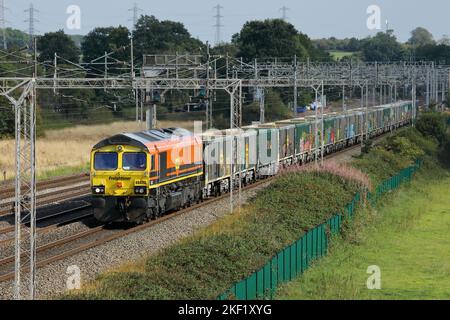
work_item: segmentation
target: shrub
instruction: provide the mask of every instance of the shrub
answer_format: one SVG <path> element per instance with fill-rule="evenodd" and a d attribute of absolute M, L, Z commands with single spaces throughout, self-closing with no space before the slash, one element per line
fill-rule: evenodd
<path fill-rule="evenodd" d="M 450 130 L 447 134 L 444 142 L 439 153 L 439 159 L 442 164 L 446 167 L 450 168 Z"/>
<path fill-rule="evenodd" d="M 369 153 L 372 149 L 373 145 L 373 141 L 372 139 L 368 139 L 366 140 L 365 140 L 363 148 L 361 150 L 362 153 L 365 154 Z"/>
<path fill-rule="evenodd" d="M 424 136 L 436 138 L 439 142 L 439 143 L 443 143 L 444 141 L 447 127 L 446 122 L 446 117 L 440 113 L 434 112 L 428 112 L 421 115 L 416 124 L 416 127 L 419 132 L 421 132 Z"/>
<path fill-rule="evenodd" d="M 405 137 L 397 136 L 392 139 L 392 140 L 389 145 L 390 150 L 401 157 L 408 159 L 412 161 L 421 157 L 424 155 L 424 151 L 420 149 L 417 145 L 412 142 L 407 138 Z"/>
<path fill-rule="evenodd" d="M 434 156 L 437 154 L 438 150 L 438 146 L 435 139 L 430 139 L 430 137 L 427 138 L 422 135 L 419 131 L 414 128 L 411 127 L 401 131 L 396 135 L 400 137 L 405 137 L 425 152 L 427 155 Z"/>

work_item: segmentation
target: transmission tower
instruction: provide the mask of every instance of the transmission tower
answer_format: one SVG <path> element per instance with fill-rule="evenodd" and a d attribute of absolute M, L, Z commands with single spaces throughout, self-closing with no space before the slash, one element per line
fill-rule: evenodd
<path fill-rule="evenodd" d="M 29 23 L 29 27 L 28 31 L 29 35 L 29 47 L 30 49 L 34 48 L 34 38 L 37 31 L 35 28 L 35 24 L 39 22 L 40 21 L 36 19 L 35 14 L 39 12 L 39 10 L 35 9 L 33 3 L 30 3 L 30 8 L 23 11 L 29 14 L 29 18 L 24 21 Z"/>
<path fill-rule="evenodd" d="M 216 29 L 215 41 L 215 45 L 219 45 L 222 42 L 221 37 L 221 29 L 223 26 L 221 22 L 221 20 L 223 17 L 221 14 L 221 9 L 223 9 L 223 7 L 219 4 L 213 8 L 216 10 L 216 15 L 213 17 L 216 19 L 216 23 L 214 26 Z"/>
<path fill-rule="evenodd" d="M 7 22 L 5 18 L 5 12 L 7 9 L 4 5 L 4 0 L 0 0 L 0 28 L 2 29 L 3 47 L 4 50 L 7 50 L 6 28 L 6 24 Z"/>
<path fill-rule="evenodd" d="M 282 12 L 282 18 L 285 22 L 288 19 L 287 14 L 287 10 L 288 12 L 289 8 L 285 6 L 284 5 L 281 9 L 280 7 L 280 11 Z"/>
<path fill-rule="evenodd" d="M 133 13 L 133 17 L 128 20 L 133 22 L 133 29 L 135 29 L 135 27 L 139 19 L 139 13 L 143 12 L 143 10 L 142 9 L 138 7 L 137 3 L 134 3 L 134 4 L 133 8 L 127 10 Z"/>

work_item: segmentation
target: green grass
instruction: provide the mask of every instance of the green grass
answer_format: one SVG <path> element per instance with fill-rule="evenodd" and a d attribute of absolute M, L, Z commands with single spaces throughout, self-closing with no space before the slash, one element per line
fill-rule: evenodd
<path fill-rule="evenodd" d="M 359 212 L 357 220 L 342 236 L 335 239 L 328 256 L 318 262 L 301 277 L 281 288 L 277 295 L 277 299 L 293 299 L 297 300 L 310 299 L 450 299 L 450 239 L 449 235 L 450 225 L 450 173 L 441 169 L 425 168 L 411 184 L 384 199 L 378 208 Z M 365 270 L 372 265 L 378 265 L 381 270 L 381 290 L 369 290 L 366 286 L 368 275 Z"/>
<path fill-rule="evenodd" d="M 40 180 L 44 180 L 58 177 L 62 177 L 72 175 L 84 173 L 89 171 L 89 163 L 86 163 L 86 164 L 78 166 L 68 167 L 60 167 L 56 169 L 46 171 L 39 175 L 38 175 L 37 179 Z"/>
<path fill-rule="evenodd" d="M 45 171 L 42 173 L 37 175 L 37 180 L 39 181 L 68 176 L 80 174 L 84 173 L 89 172 L 89 163 L 87 163 L 79 166 L 59 167 L 60 168 Z M 0 185 L 10 185 L 12 184 L 14 180 L 12 179 L 7 179 L 9 180 L 4 180 L 0 182 Z"/>
<path fill-rule="evenodd" d="M 329 53 L 332 57 L 335 60 L 339 60 L 344 57 L 351 56 L 352 56 L 356 53 L 353 52 L 339 51 L 329 51 Z"/>

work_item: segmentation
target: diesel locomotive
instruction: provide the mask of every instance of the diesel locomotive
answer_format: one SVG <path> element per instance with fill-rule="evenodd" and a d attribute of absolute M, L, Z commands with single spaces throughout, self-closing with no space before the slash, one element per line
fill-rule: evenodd
<path fill-rule="evenodd" d="M 303 163 L 313 160 L 320 153 L 328 154 L 361 142 L 361 139 L 377 136 L 411 123 L 414 113 L 411 100 L 369 108 L 367 112 L 363 109 L 354 109 L 344 112 L 324 114 L 323 121 L 312 116 L 244 127 L 239 130 L 221 130 L 195 134 L 181 128 L 156 129 L 133 133 L 125 133 L 116 135 L 101 141 L 93 147 L 91 154 L 91 179 L 92 203 L 95 218 L 102 223 L 121 221 L 138 223 L 157 218 L 167 212 L 187 207 L 208 197 L 218 196 L 237 186 L 239 181 L 244 184 L 253 182 L 263 177 L 276 175 L 280 167 Z"/>

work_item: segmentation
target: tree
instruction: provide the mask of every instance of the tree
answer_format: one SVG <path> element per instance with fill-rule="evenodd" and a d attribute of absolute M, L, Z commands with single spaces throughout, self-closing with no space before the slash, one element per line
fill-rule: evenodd
<path fill-rule="evenodd" d="M 450 46 L 450 37 L 447 35 L 443 35 L 441 39 L 438 42 L 439 45 L 443 45 Z"/>
<path fill-rule="evenodd" d="M 283 101 L 280 94 L 277 90 L 266 88 L 265 91 L 265 120 L 269 122 L 288 119 L 288 118 L 292 117 L 291 111 L 289 109 Z M 260 121 L 260 105 L 258 101 L 254 101 L 245 107 L 245 111 L 242 116 L 243 118 L 243 123 L 249 124 L 254 121 Z"/>
<path fill-rule="evenodd" d="M 122 25 L 118 27 L 96 28 L 87 34 L 81 46 L 83 55 L 83 59 L 85 62 L 89 62 L 97 58 L 102 56 L 106 53 L 114 52 L 112 57 L 121 61 L 129 61 L 130 57 L 130 33 L 128 29 Z"/>
<path fill-rule="evenodd" d="M 280 19 L 268 19 L 263 21 L 250 21 L 245 24 L 239 34 L 233 37 L 233 42 L 236 43 L 240 51 L 239 55 L 247 60 L 251 60 L 255 58 L 280 57 L 292 57 L 296 54 L 299 59 L 308 58 L 308 50 L 302 45 L 300 35 L 293 25 Z"/>
<path fill-rule="evenodd" d="M 324 51 L 314 44 L 308 36 L 296 30 L 292 24 L 280 19 L 269 19 L 262 21 L 250 21 L 245 24 L 239 34 L 233 36 L 232 42 L 238 46 L 239 50 L 239 55 L 248 61 L 257 58 L 280 57 L 287 57 L 292 58 L 295 54 L 299 60 L 307 58 L 325 60 L 331 60 L 330 56 Z"/>
<path fill-rule="evenodd" d="M 437 112 L 426 112 L 421 115 L 417 121 L 416 126 L 417 130 L 425 136 L 436 138 L 440 143 L 444 143 L 447 128 L 446 123 L 446 117 L 441 114 Z"/>
<path fill-rule="evenodd" d="M 145 15 L 140 18 L 136 24 L 136 28 L 133 34 L 135 50 L 138 57 L 144 54 L 157 53 L 157 54 L 178 52 L 183 53 L 187 52 L 192 53 L 198 53 L 204 50 L 204 44 L 199 40 L 192 37 L 182 23 L 167 20 L 161 21 L 154 17 Z"/>
<path fill-rule="evenodd" d="M 17 50 L 26 46 L 29 42 L 29 35 L 19 30 L 10 28 L 6 28 L 5 30 L 7 43 L 7 48 L 10 49 Z"/>
<path fill-rule="evenodd" d="M 361 41 L 356 38 L 352 37 L 354 38 L 350 38 L 347 47 L 347 51 L 351 51 L 353 52 L 355 51 L 359 51 L 361 47 Z"/>
<path fill-rule="evenodd" d="M 449 46 L 442 44 L 440 45 L 428 45 L 420 47 L 416 50 L 416 59 L 421 60 L 428 60 L 435 61 L 439 63 L 448 64 L 450 64 L 450 46 Z"/>
<path fill-rule="evenodd" d="M 374 37 L 369 37 L 363 40 L 362 45 L 362 53 L 365 61 L 378 61 L 382 62 L 391 61 L 401 60 L 404 54 L 404 51 L 401 45 L 397 40 L 395 36 L 390 32 L 386 33 L 382 32 L 378 32 Z"/>
<path fill-rule="evenodd" d="M 422 27 L 418 27 L 411 32 L 411 37 L 408 41 L 408 45 L 409 44 L 416 48 L 428 45 L 434 45 L 435 43 L 433 36 L 428 30 Z"/>
<path fill-rule="evenodd" d="M 306 49 L 307 55 L 307 57 L 311 59 L 311 60 L 322 61 L 332 61 L 332 58 L 330 54 L 325 51 L 318 48 L 306 34 L 300 33 L 298 35 L 299 41 L 302 47 Z"/>
<path fill-rule="evenodd" d="M 239 50 L 235 43 L 222 43 L 212 48 L 211 53 L 211 54 L 218 55 L 223 55 L 223 56 L 227 55 L 231 57 L 237 57 Z"/>
<path fill-rule="evenodd" d="M 352 37 L 354 38 L 336 39 L 335 37 L 331 37 L 327 39 L 323 39 L 313 40 L 313 41 L 317 48 L 328 51 L 335 50 L 345 51 L 352 52 L 359 51 L 361 46 L 360 42 L 362 42 L 356 38 Z"/>
<path fill-rule="evenodd" d="M 65 59 L 76 63 L 79 62 L 80 53 L 79 49 L 74 42 L 63 30 L 58 30 L 60 31 L 47 33 L 42 36 L 38 38 L 38 44 L 37 46 L 40 53 L 39 56 L 39 61 L 53 61 L 55 52 L 61 57 Z"/>
<path fill-rule="evenodd" d="M 15 117 L 13 108 L 11 104 L 6 98 L 2 97 L 0 97 L 0 138 L 6 137 L 13 136 L 15 131 Z"/>

